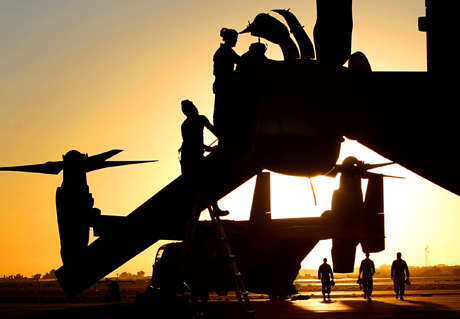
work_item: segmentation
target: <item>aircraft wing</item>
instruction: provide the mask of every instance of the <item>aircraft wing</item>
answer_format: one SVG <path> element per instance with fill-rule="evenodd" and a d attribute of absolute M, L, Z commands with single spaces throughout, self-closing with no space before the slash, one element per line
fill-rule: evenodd
<path fill-rule="evenodd" d="M 57 162 L 48 162 L 41 164 L 25 165 L 21 166 L 7 167 L 2 167 L 1 166 L 0 171 L 11 171 L 26 172 L 35 173 L 52 174 L 56 175 L 56 174 L 60 173 L 63 168 L 63 164 L 62 160 Z"/>
<path fill-rule="evenodd" d="M 428 142 L 405 139 L 384 138 L 384 137 L 373 139 L 363 137 L 356 140 L 358 142 L 382 155 L 382 156 L 394 161 L 411 171 L 445 189 L 455 194 L 460 195 L 460 159 L 459 154 L 451 150 L 449 145 L 442 147 L 438 145 L 432 145 Z M 446 136 L 443 144 L 450 140 L 449 136 Z"/>
<path fill-rule="evenodd" d="M 373 72 L 364 80 L 354 81 L 350 86 L 350 95 L 354 97 L 352 107 L 346 112 L 349 117 L 343 119 L 343 129 L 346 137 L 355 140 L 386 158 L 397 163 L 422 177 L 460 196 L 460 149 L 457 145 L 460 138 L 460 132 L 457 128 L 457 115 L 452 103 L 455 99 L 455 83 L 441 77 L 431 77 L 427 72 Z"/>

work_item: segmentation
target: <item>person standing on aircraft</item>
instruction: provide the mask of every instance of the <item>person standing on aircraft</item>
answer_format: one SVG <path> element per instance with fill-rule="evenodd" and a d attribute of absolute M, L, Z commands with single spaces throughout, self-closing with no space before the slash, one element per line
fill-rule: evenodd
<path fill-rule="evenodd" d="M 363 288 L 364 298 L 364 299 L 371 300 L 371 296 L 373 289 L 373 276 L 375 273 L 375 267 L 374 263 L 369 257 L 369 253 L 366 253 L 366 258 L 362 261 L 360 266 L 358 280 L 362 280 Z M 361 278 L 361 273 L 362 275 L 362 279 Z"/>
<path fill-rule="evenodd" d="M 396 298 L 397 300 L 399 295 L 400 300 L 404 300 L 403 295 L 404 295 L 406 278 L 408 281 L 410 276 L 408 267 L 406 261 L 402 260 L 402 255 L 399 251 L 397 254 L 397 259 L 393 261 L 391 268 L 391 277 L 394 281 L 394 290 L 396 294 Z"/>
<path fill-rule="evenodd" d="M 322 288 L 323 300 L 326 301 L 326 295 L 327 293 L 327 297 L 330 301 L 331 284 L 331 280 L 333 280 L 333 274 L 331 266 L 327 263 L 327 258 L 323 258 L 323 264 L 319 267 L 318 272 L 318 279 L 320 279 L 322 284 Z"/>
<path fill-rule="evenodd" d="M 213 56 L 214 66 L 213 72 L 215 79 L 213 86 L 213 91 L 215 95 L 215 105 L 213 119 L 214 126 L 218 134 L 221 135 L 229 103 L 229 97 L 233 90 L 235 64 L 239 62 L 240 57 L 233 49 L 236 45 L 238 38 L 238 33 L 235 29 L 221 28 L 220 35 L 222 38 L 224 43 L 222 43 Z"/>
<path fill-rule="evenodd" d="M 265 61 L 268 59 L 265 55 L 266 49 L 267 51 L 267 47 L 265 44 L 258 42 L 251 44 L 248 51 L 241 56 L 237 67 L 236 70 L 238 70 L 242 67 L 250 66 L 252 64 L 258 62 Z"/>
<path fill-rule="evenodd" d="M 206 116 L 200 115 L 195 105 L 190 100 L 185 100 L 181 102 L 182 113 L 187 117 L 181 126 L 181 130 L 183 141 L 180 149 L 179 150 L 181 154 L 181 169 L 183 174 L 189 175 L 199 173 L 201 169 L 204 151 L 212 152 L 212 148 L 204 144 L 203 131 L 205 127 L 216 136 L 217 135 L 213 126 L 209 121 Z"/>
<path fill-rule="evenodd" d="M 187 118 L 181 125 L 181 131 L 183 140 L 180 150 L 179 148 L 180 156 L 181 170 L 183 175 L 196 183 L 201 187 L 200 182 L 203 166 L 204 152 L 206 151 L 210 152 L 214 149 L 204 144 L 203 132 L 205 127 L 217 137 L 218 137 L 213 126 L 209 121 L 206 116 L 200 115 L 195 105 L 190 100 L 185 100 L 181 102 L 182 111 Z M 215 200 L 210 199 L 215 215 L 220 216 L 225 216 L 229 214 L 229 212 L 220 210 Z"/>

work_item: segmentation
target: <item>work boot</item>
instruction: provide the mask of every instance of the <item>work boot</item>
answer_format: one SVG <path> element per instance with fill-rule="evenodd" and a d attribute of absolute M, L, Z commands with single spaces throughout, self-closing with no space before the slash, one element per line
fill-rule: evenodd
<path fill-rule="evenodd" d="M 400 297 L 401 302 L 402 301 L 404 301 L 404 299 L 402 295 Z"/>
<path fill-rule="evenodd" d="M 367 295 L 365 293 L 364 295 L 364 299 L 366 300 L 367 299 Z"/>
<path fill-rule="evenodd" d="M 367 299 L 369 301 L 371 301 L 372 300 L 370 296 L 368 296 Z"/>
<path fill-rule="evenodd" d="M 399 295 L 398 291 L 397 293 L 396 291 L 396 299 L 398 299 Z"/>

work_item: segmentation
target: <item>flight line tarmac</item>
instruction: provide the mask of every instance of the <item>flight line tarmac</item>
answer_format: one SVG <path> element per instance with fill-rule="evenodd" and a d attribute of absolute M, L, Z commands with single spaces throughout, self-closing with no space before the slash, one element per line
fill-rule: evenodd
<path fill-rule="evenodd" d="M 367 301 L 356 293 L 339 293 L 331 296 L 331 302 L 323 302 L 320 292 L 315 294 L 308 300 L 276 302 L 260 299 L 251 300 L 251 305 L 256 311 L 256 318 L 261 319 L 282 319 L 317 318 L 328 319 L 343 318 L 347 319 L 364 318 L 380 319 L 387 318 L 399 318 L 403 319 L 410 318 L 460 318 L 460 291 L 456 290 L 430 290 L 413 292 L 406 295 L 406 301 L 396 300 L 393 294 L 386 292 L 375 292 L 372 301 Z M 131 302 L 111 303 L 72 303 L 0 303 L 0 318 L 137 318 L 172 318 L 168 313 L 167 309 L 159 309 L 153 306 L 147 313 L 141 312 Z M 243 318 L 237 302 L 231 299 L 230 301 L 213 301 L 209 302 L 204 316 L 199 318 L 227 319 L 232 318 Z"/>
<path fill-rule="evenodd" d="M 405 301 L 395 299 L 394 295 L 387 292 L 375 292 L 372 302 L 364 300 L 360 294 L 344 293 L 331 295 L 331 302 L 323 302 L 321 294 L 317 293 L 307 300 L 276 302 L 260 299 L 251 300 L 251 305 L 256 311 L 256 318 L 261 319 L 280 319 L 317 318 L 328 319 L 343 318 L 347 319 L 362 318 L 382 319 L 387 318 L 442 318 L 460 318 L 460 291 L 430 291 L 411 292 L 405 296 Z M 160 309 L 153 307 L 147 311 L 140 312 L 132 303 L 122 302 L 120 303 L 0 303 L 0 318 L 87 318 L 144 318 L 148 317 L 155 318 L 173 318 L 168 313 L 167 309 Z M 209 302 L 204 316 L 199 318 L 227 319 L 232 318 L 243 318 L 237 302 L 231 299 L 230 301 L 213 301 Z"/>

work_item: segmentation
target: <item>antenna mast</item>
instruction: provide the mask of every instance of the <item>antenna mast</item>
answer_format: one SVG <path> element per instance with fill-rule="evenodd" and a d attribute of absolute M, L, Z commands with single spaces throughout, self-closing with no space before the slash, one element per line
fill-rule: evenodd
<path fill-rule="evenodd" d="M 425 248 L 426 258 L 425 263 L 425 267 L 428 267 L 428 259 L 429 247 L 427 244 Z"/>

